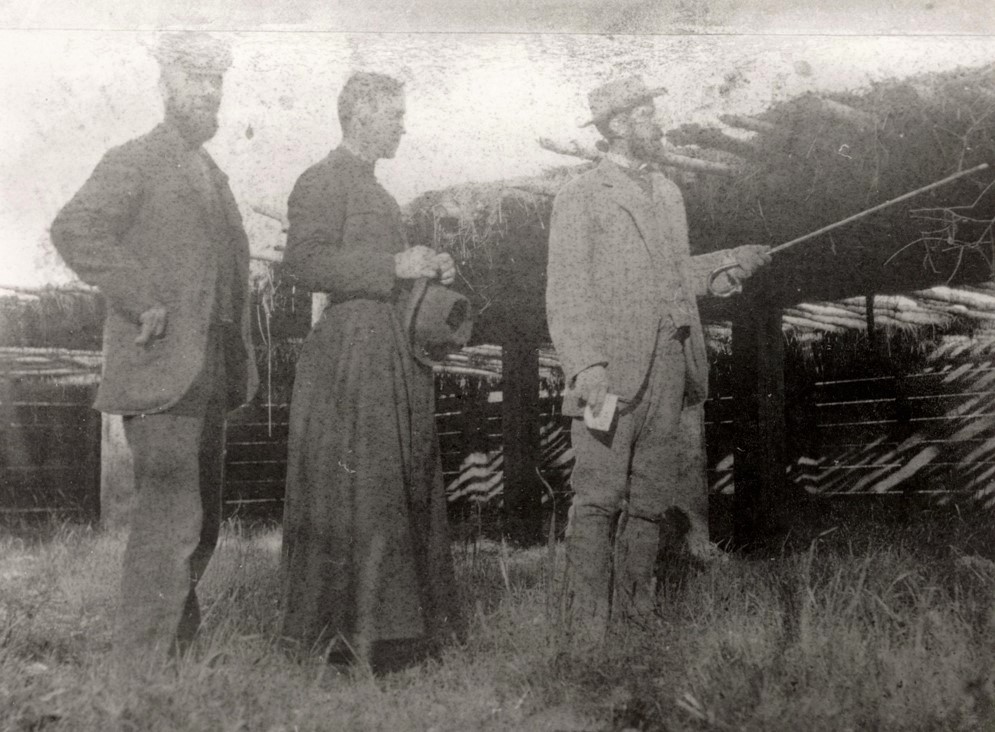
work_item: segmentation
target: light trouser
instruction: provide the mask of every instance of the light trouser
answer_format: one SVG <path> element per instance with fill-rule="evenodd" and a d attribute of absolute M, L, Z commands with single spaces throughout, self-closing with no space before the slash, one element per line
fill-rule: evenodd
<path fill-rule="evenodd" d="M 603 638 L 610 616 L 637 616 L 652 611 L 655 603 L 653 578 L 664 514 L 673 507 L 685 512 L 694 530 L 707 532 L 707 495 L 704 475 L 703 406 L 684 407 L 685 361 L 682 342 L 673 329 L 659 331 L 654 356 L 645 383 L 632 403 L 620 403 L 620 410 L 610 432 L 590 431 L 581 419 L 574 419 L 571 435 L 576 461 L 572 476 L 573 499 L 566 543 L 567 564 L 564 600 L 576 637 L 582 642 L 597 643 Z"/>
<path fill-rule="evenodd" d="M 133 456 L 137 497 L 132 513 L 131 529 L 124 555 L 118 623 L 115 640 L 116 651 L 123 657 L 140 657 L 143 653 L 164 656 L 189 646 L 200 624 L 200 612 L 195 589 L 214 551 L 220 528 L 225 438 L 225 379 L 219 338 L 211 338 L 203 374 L 179 404 L 165 413 L 131 416 L 124 418 L 125 433 Z"/>

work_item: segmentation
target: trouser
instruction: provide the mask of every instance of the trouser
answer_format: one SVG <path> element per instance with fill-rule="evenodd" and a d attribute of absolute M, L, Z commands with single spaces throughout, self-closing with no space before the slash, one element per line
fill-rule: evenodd
<path fill-rule="evenodd" d="M 702 405 L 684 407 L 686 367 L 682 341 L 673 329 L 659 331 L 654 356 L 644 385 L 632 402 L 622 404 L 610 432 L 589 431 L 582 419 L 574 419 L 571 434 L 576 460 L 571 482 L 574 494 L 566 541 L 567 566 L 565 588 L 570 618 L 579 637 L 595 643 L 602 639 L 610 616 L 642 615 L 654 609 L 653 578 L 662 521 L 669 510 L 675 508 L 686 514 L 694 531 L 707 531 L 707 492 L 705 476 Z"/>
<path fill-rule="evenodd" d="M 225 436 L 225 379 L 220 335 L 212 330 L 202 373 L 182 400 L 167 412 L 125 417 L 124 428 L 133 457 L 137 496 L 124 557 L 118 625 L 115 641 L 118 653 L 128 657 L 157 656 L 184 650 L 191 642 L 199 626 L 201 616 L 195 589 L 207 566 L 216 545 L 220 528 Z"/>

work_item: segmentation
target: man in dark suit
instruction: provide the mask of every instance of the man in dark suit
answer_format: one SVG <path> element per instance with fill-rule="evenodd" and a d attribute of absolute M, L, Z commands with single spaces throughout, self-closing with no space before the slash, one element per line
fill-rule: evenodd
<path fill-rule="evenodd" d="M 707 275 L 719 265 L 736 264 L 733 275 L 743 279 L 768 261 L 767 247 L 747 246 L 691 257 L 682 194 L 673 182 L 648 167 L 662 136 L 653 99 L 663 91 L 648 88 L 639 77 L 625 77 L 590 92 L 591 121 L 606 140 L 608 151 L 602 163 L 565 186 L 556 197 L 551 221 L 546 308 L 550 332 L 567 380 L 563 414 L 580 416 L 585 406 L 598 416 L 608 393 L 618 398 L 618 412 L 608 430 L 592 429 L 580 418 L 573 421 L 572 442 L 577 458 L 571 481 L 574 493 L 567 543 L 567 595 L 580 640 L 600 643 L 611 615 L 644 615 L 654 609 L 653 574 L 662 523 L 673 509 L 683 513 L 690 527 L 686 538 L 690 550 L 701 557 L 717 552 L 708 539 L 702 407 L 707 391 L 708 364 L 696 297 L 707 294 Z"/>
<path fill-rule="evenodd" d="M 201 146 L 216 133 L 223 74 L 231 62 L 229 48 L 207 34 L 165 34 L 154 55 L 160 63 L 165 120 L 150 132 L 109 151 L 80 190 L 56 217 L 51 230 L 52 241 L 69 266 L 85 281 L 98 287 L 106 299 L 102 378 L 95 405 L 101 412 L 124 415 L 124 429 L 133 455 L 137 498 L 124 559 L 119 618 L 114 642 L 120 655 L 153 658 L 188 646 L 199 625 L 200 615 L 195 588 L 213 552 L 219 534 L 226 413 L 251 399 L 257 383 L 249 330 L 248 243 L 227 178 Z"/>

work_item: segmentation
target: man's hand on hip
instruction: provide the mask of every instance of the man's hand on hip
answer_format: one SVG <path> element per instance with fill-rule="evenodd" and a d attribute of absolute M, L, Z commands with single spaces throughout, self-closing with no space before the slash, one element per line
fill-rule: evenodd
<path fill-rule="evenodd" d="M 731 270 L 731 274 L 740 280 L 748 278 L 758 270 L 771 262 L 770 247 L 761 245 L 745 245 L 730 250 L 730 256 L 738 267 Z"/>
<path fill-rule="evenodd" d="M 582 402 L 588 405 L 595 416 L 599 414 L 604 403 L 608 390 L 607 368 L 599 364 L 587 368 L 578 373 L 574 380 L 575 388 Z"/>
<path fill-rule="evenodd" d="M 136 345 L 144 346 L 148 344 L 152 339 L 161 337 L 165 332 L 167 321 L 167 311 L 165 307 L 161 306 L 155 306 L 143 312 L 139 318 L 141 326 L 140 332 L 138 336 L 134 341 Z"/>

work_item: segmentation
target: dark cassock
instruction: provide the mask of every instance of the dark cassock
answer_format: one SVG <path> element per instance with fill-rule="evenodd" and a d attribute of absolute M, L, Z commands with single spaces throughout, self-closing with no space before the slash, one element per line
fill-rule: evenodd
<path fill-rule="evenodd" d="M 347 654 L 380 666 L 432 652 L 458 628 L 458 602 L 447 528 L 445 496 L 434 416 L 434 388 L 432 370 L 416 361 L 401 323 L 412 281 L 396 278 L 394 256 L 406 247 L 400 208 L 375 178 L 373 166 L 341 146 L 300 176 L 288 201 L 289 230 L 284 262 L 286 270 L 314 292 L 328 293 L 328 305 L 305 341 L 298 363 L 291 407 L 284 526 L 285 613 L 282 634 L 302 651 Z"/>

